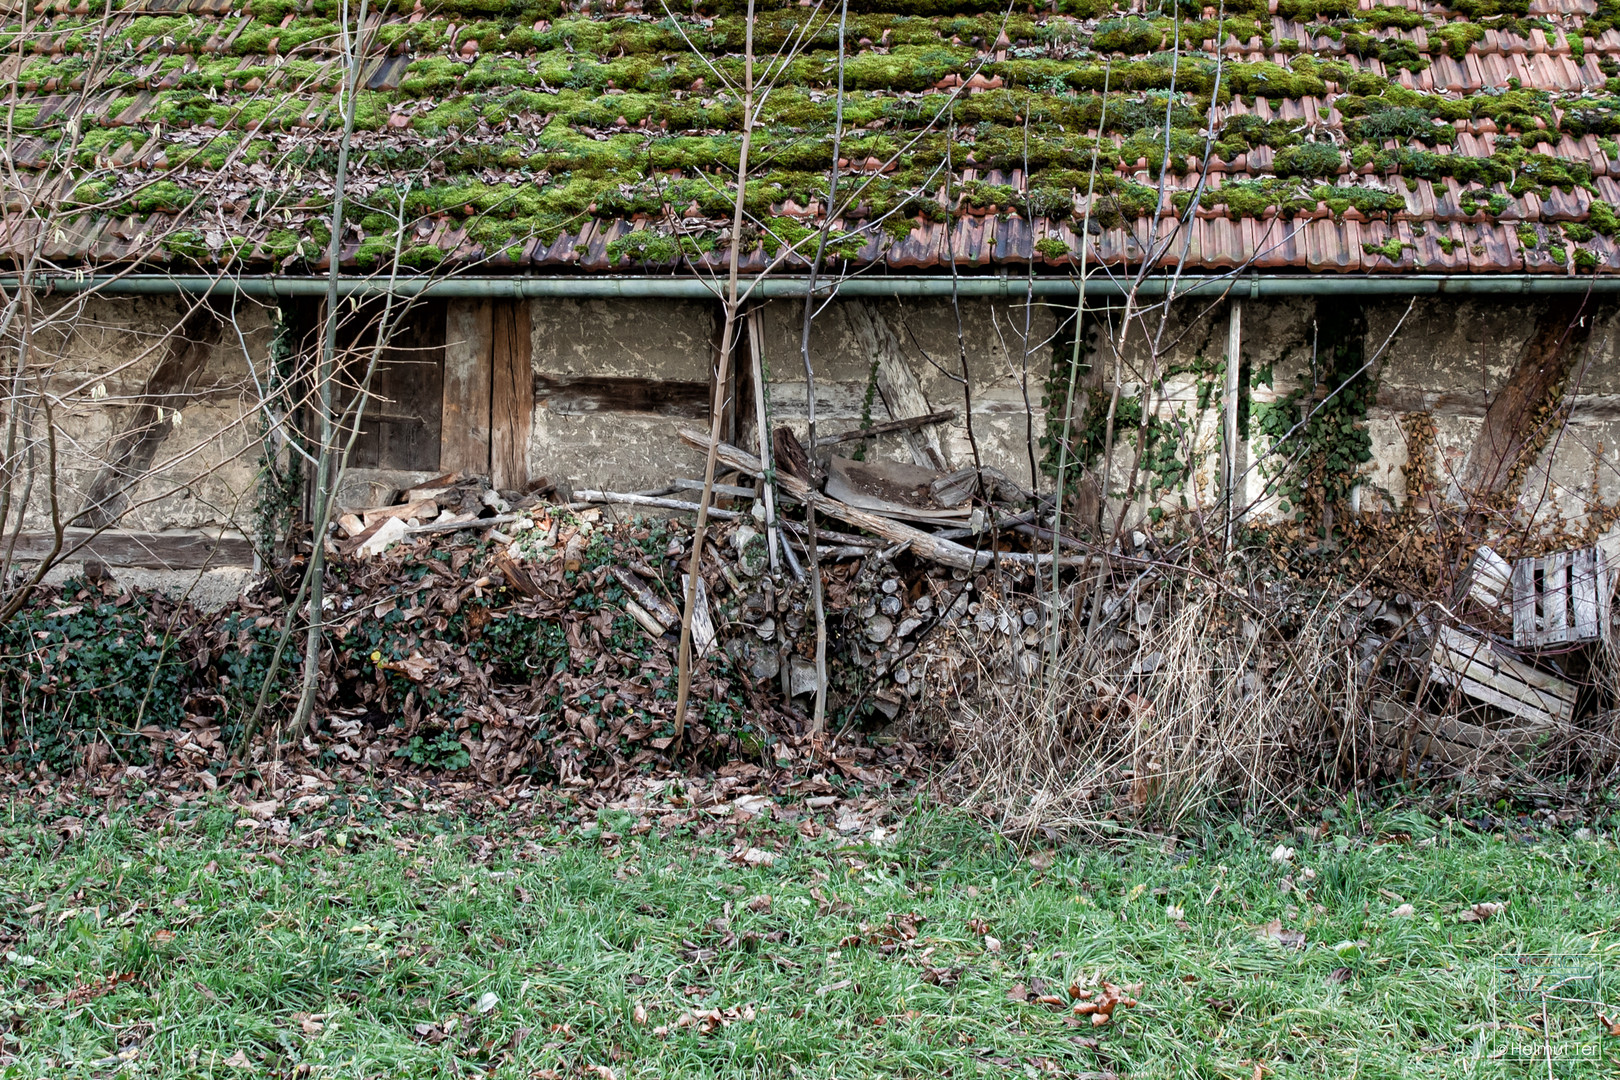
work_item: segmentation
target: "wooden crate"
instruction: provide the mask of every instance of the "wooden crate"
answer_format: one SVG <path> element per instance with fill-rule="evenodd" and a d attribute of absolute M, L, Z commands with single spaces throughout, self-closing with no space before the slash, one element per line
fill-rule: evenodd
<path fill-rule="evenodd" d="M 1455 687 L 1476 700 L 1503 709 L 1536 729 L 1550 729 L 1568 724 L 1573 718 L 1577 687 L 1569 682 L 1500 654 L 1487 642 L 1451 627 L 1437 627 L 1430 658 L 1432 678 Z"/>
<path fill-rule="evenodd" d="M 1527 648 L 1608 640 L 1612 578 L 1601 548 L 1585 548 L 1514 561 L 1512 579 L 1512 614 L 1515 645 Z"/>
<path fill-rule="evenodd" d="M 1389 750 L 1403 753 L 1408 766 L 1427 760 L 1462 770 L 1503 767 L 1514 757 L 1534 748 L 1536 734 L 1522 727 L 1498 730 L 1430 714 L 1415 706 L 1390 700 L 1374 700 L 1369 709 L 1378 743 Z"/>

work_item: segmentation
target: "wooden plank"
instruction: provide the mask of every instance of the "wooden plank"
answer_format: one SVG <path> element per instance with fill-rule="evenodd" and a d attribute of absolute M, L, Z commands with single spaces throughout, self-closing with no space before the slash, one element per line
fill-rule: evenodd
<path fill-rule="evenodd" d="M 1514 641 L 1517 645 L 1527 646 L 1536 644 L 1537 629 L 1536 604 L 1535 559 L 1520 559 L 1514 563 L 1512 573 L 1512 610 Z"/>
<path fill-rule="evenodd" d="M 1518 730 L 1497 731 L 1476 725 L 1419 712 L 1414 726 L 1410 710 L 1387 709 L 1374 714 L 1375 734 L 1382 745 L 1395 749 L 1404 746 L 1410 731 L 1410 760 L 1415 762 L 1428 758 L 1452 766 L 1478 766 L 1495 754 L 1526 751 L 1534 746 L 1535 736 Z"/>
<path fill-rule="evenodd" d="M 1569 553 L 1559 552 L 1545 556 L 1542 562 L 1541 625 L 1537 643 L 1554 643 L 1566 641 L 1571 636 L 1568 617 L 1569 595 Z"/>
<path fill-rule="evenodd" d="M 522 491 L 528 486 L 528 454 L 534 402 L 534 383 L 528 300 L 496 302 L 492 314 L 492 391 L 490 411 L 490 437 L 491 485 L 499 491 Z"/>
<path fill-rule="evenodd" d="M 1598 591 L 1595 550 L 1590 547 L 1572 553 L 1569 574 L 1569 591 L 1574 640 L 1585 641 L 1599 638 L 1597 597 Z"/>
<path fill-rule="evenodd" d="M 1501 705 L 1517 716 L 1527 711 L 1534 716 L 1554 717 L 1572 711 L 1573 703 L 1556 694 L 1543 691 L 1503 676 L 1486 665 L 1452 653 L 1445 655 L 1437 652 L 1431 661 L 1436 668 L 1435 676 L 1452 685 L 1459 685 L 1460 679 L 1491 688 L 1493 695 L 1492 704 L 1502 704 L 1499 699 L 1513 702 L 1513 706 Z"/>
<path fill-rule="evenodd" d="M 565 415 L 580 415 L 598 412 L 631 412 L 700 419 L 708 415 L 709 390 L 707 385 L 699 382 L 612 377 L 567 377 L 536 374 L 533 379 L 535 400 L 554 413 Z"/>
<path fill-rule="evenodd" d="M 1501 610 L 1505 601 L 1513 596 L 1512 577 L 1512 568 L 1509 563 L 1488 546 L 1480 546 L 1471 563 L 1469 579 L 1469 594 L 1474 600 L 1490 610 Z"/>
<path fill-rule="evenodd" d="M 59 561 L 76 562 L 93 559 L 111 567 L 147 569 L 185 570 L 252 567 L 254 560 L 253 544 L 245 537 L 231 534 L 214 534 L 195 531 L 156 533 L 94 530 L 72 528 L 65 530 Z M 23 562 L 37 561 L 49 555 L 54 537 L 50 532 L 26 532 L 18 535 L 15 558 Z"/>
<path fill-rule="evenodd" d="M 1464 657 L 1483 662 L 1494 669 L 1506 669 L 1523 682 L 1572 701 L 1577 693 L 1576 688 L 1565 680 L 1498 653 L 1485 641 L 1448 626 L 1441 626 L 1439 630 L 1439 639 L 1450 648 Z"/>
<path fill-rule="evenodd" d="M 486 300 L 452 300 L 447 304 L 445 358 L 443 386 L 441 451 L 438 468 L 475 475 L 488 475 L 490 470 L 491 380 L 490 348 L 492 328 L 492 303 Z"/>
<path fill-rule="evenodd" d="M 1434 677 L 1476 699 L 1495 706 L 1535 725 L 1568 723 L 1573 716 L 1576 687 L 1496 654 L 1485 644 L 1449 628 L 1441 628 L 1431 659 L 1431 670 Z"/>

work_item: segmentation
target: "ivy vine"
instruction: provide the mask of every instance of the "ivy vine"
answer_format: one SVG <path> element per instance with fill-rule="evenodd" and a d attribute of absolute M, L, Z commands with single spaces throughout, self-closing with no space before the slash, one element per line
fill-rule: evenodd
<path fill-rule="evenodd" d="M 1256 432 L 1267 440 L 1272 462 L 1269 474 L 1278 498 L 1278 512 L 1297 521 L 1314 521 L 1324 537 L 1334 531 L 1335 512 L 1347 502 L 1353 488 L 1360 482 L 1362 467 L 1374 457 L 1365 419 L 1376 393 L 1376 377 L 1365 359 L 1365 316 L 1362 308 L 1344 303 L 1319 306 L 1310 375 L 1299 387 L 1273 403 L 1254 403 L 1252 417 Z"/>

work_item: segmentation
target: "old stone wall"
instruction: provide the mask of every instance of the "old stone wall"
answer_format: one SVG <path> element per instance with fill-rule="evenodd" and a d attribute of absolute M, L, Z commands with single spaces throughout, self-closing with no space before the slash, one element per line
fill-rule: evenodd
<path fill-rule="evenodd" d="M 39 318 L 29 371 L 43 382 L 57 429 L 55 475 L 58 511 L 65 524 L 101 524 L 116 517 L 119 527 L 133 530 L 216 529 L 248 530 L 253 518 L 260 442 L 249 354 L 261 365 L 269 352 L 270 318 L 265 309 L 244 301 L 218 321 L 194 317 L 192 304 L 175 297 L 93 297 L 52 302 Z M 18 495 L 26 491 L 24 530 L 51 530 L 50 465 L 43 411 L 35 409 L 29 475 L 19 477 Z"/>
<path fill-rule="evenodd" d="M 841 300 L 827 306 L 812 321 L 809 350 L 816 389 L 818 434 L 827 435 L 859 427 L 865 414 L 874 424 L 940 410 L 956 410 L 956 420 L 927 430 L 914 439 L 894 434 L 873 439 L 869 456 L 912 460 L 912 442 L 935 449 L 951 469 L 971 464 L 975 440 L 982 460 L 1029 484 L 1032 440 L 1044 433 L 1042 398 L 1056 319 L 1047 307 L 1008 303 L 963 301 L 960 324 L 950 301 Z M 717 306 L 692 301 L 545 301 L 530 306 L 537 399 L 529 471 L 569 486 L 633 491 L 661 486 L 675 477 L 701 477 L 702 457 L 675 437 L 679 425 L 704 426 L 707 394 L 720 330 Z M 760 334 L 768 416 L 805 434 L 809 402 L 802 350 L 803 306 L 799 301 L 771 300 L 750 321 Z M 742 373 L 739 442 L 755 447 L 752 384 Z M 640 379 L 662 387 L 639 395 L 592 380 Z M 749 364 L 745 329 L 740 333 L 739 362 Z M 972 399 L 973 441 L 965 421 Z"/>
<path fill-rule="evenodd" d="M 252 528 L 260 446 L 254 383 L 269 363 L 270 312 L 242 300 L 210 339 L 182 356 L 188 309 L 180 299 L 151 297 L 58 302 L 36 343 L 36 361 L 48 375 L 58 426 L 58 494 L 63 519 L 81 522 L 114 492 L 119 528 L 144 531 Z M 1364 406 L 1345 415 L 1367 438 L 1373 459 L 1353 470 L 1361 511 L 1402 508 L 1414 496 L 1461 505 L 1488 411 L 1526 361 L 1553 301 L 1433 298 L 1366 302 L 1328 298 L 1246 301 L 1241 332 L 1245 433 L 1237 452 L 1241 502 L 1263 516 L 1299 512 L 1279 498 L 1276 421 L 1313 413 L 1344 354 L 1361 358 L 1369 380 Z M 808 334 L 821 434 L 947 409 L 954 418 L 910 434 L 870 439 L 868 457 L 960 468 L 978 458 L 1024 485 L 1051 486 L 1043 470 L 1048 413 L 1061 408 L 1073 340 L 1062 305 L 1016 301 L 844 298 L 819 310 Z M 527 468 L 565 488 L 646 489 L 701 475 L 702 457 L 676 437 L 679 425 L 704 426 L 719 332 L 718 306 L 700 301 L 531 301 L 528 312 L 535 399 Z M 1133 522 L 1220 506 L 1221 388 L 1228 335 L 1228 304 L 1218 298 L 1135 315 L 1127 325 L 1119 308 L 1099 312 L 1082 330 L 1073 438 L 1099 449 L 1104 417 L 1118 390 L 1107 510 Z M 1520 519 L 1607 524 L 1620 504 L 1620 306 L 1591 302 L 1556 398 L 1527 424 L 1539 425 L 1513 487 Z M 736 439 L 754 447 L 750 333 L 762 357 L 767 416 L 804 433 L 808 412 L 801 301 L 771 300 L 758 307 L 740 332 Z M 28 494 L 24 529 L 50 529 L 42 428 L 36 425 L 36 484 Z M 1135 467 L 1138 490 L 1129 508 L 1119 501 Z M 1148 445 L 1137 448 L 1145 407 Z"/>

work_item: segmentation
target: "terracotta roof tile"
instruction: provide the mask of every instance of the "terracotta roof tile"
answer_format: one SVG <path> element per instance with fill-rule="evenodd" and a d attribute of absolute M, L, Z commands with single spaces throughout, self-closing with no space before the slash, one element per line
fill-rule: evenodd
<path fill-rule="evenodd" d="M 1524 267 L 1517 240 L 1510 229 L 1496 225 L 1461 225 L 1471 271 L 1477 273 L 1500 273 L 1521 271 Z"/>
<path fill-rule="evenodd" d="M 1207 160 L 1210 201 L 1181 232 L 1173 201 L 1152 208 L 1154 141 L 1111 114 L 1107 140 L 1134 153 L 1104 155 L 1109 195 L 1097 209 L 1150 215 L 1087 237 L 1088 258 L 1120 268 L 1142 261 L 1226 270 L 1250 262 L 1266 270 L 1498 272 L 1521 265 L 1546 273 L 1572 272 L 1573 258 L 1614 272 L 1614 244 L 1605 237 L 1570 248 L 1555 226 L 1588 221 L 1595 201 L 1617 205 L 1619 167 L 1592 132 L 1593 91 L 1609 87 L 1599 58 L 1620 55 L 1620 31 L 1599 25 L 1578 64 L 1564 40 L 1597 10 L 1591 0 L 1533 0 L 1532 9 L 1560 27 L 1512 35 L 1490 25 L 1460 60 L 1439 47 L 1434 31 L 1459 13 L 1427 0 L 1366 0 L 1358 5 L 1422 12 L 1424 26 L 1380 29 L 1356 18 L 1284 19 L 1272 7 L 1271 37 L 1376 77 L 1443 99 L 1518 83 L 1549 94 L 1544 130 L 1519 131 L 1522 116 L 1471 109 L 1449 142 L 1431 147 L 1410 131 L 1366 136 L 1338 110 L 1349 87 L 1330 81 L 1324 94 L 1309 94 L 1237 65 L 1294 64 L 1293 53 L 1255 38 L 1222 40 L 1229 79 L 1246 87 L 1217 109 L 1218 126 L 1244 133 Z M 561 95 L 546 64 L 574 65 L 574 55 L 546 34 L 568 20 L 597 22 L 606 41 L 647 5 L 615 5 L 593 16 L 575 10 L 535 24 L 528 43 L 507 47 L 492 19 L 497 0 L 465 0 L 451 19 L 424 7 L 405 16 L 373 16 L 371 25 L 406 31 L 365 59 L 361 75 L 377 125 L 361 134 L 364 163 L 406 158 L 431 144 L 445 165 L 425 190 L 452 193 L 428 209 L 412 244 L 462 258 L 478 254 L 496 272 L 521 266 L 621 272 L 636 265 L 609 257 L 638 233 L 664 237 L 675 225 L 706 242 L 705 265 L 721 265 L 727 219 L 711 209 L 724 158 L 705 158 L 729 138 L 709 96 L 666 82 L 653 89 L 613 67 L 618 86 L 598 88 L 577 71 Z M 91 163 L 132 192 L 169 178 L 183 190 L 203 190 L 210 178 L 192 150 L 257 125 L 262 108 L 229 115 L 253 93 L 286 95 L 284 110 L 256 130 L 277 162 L 328 147 L 337 119 L 331 87 L 338 60 L 331 41 L 307 38 L 312 17 L 296 10 L 267 23 L 223 0 L 144 0 L 118 17 L 141 11 L 199 11 L 190 35 L 145 32 L 113 82 L 78 92 L 71 69 L 33 62 L 79 40 L 71 16 L 54 19 L 27 51 L 0 57 L 0 78 L 34 114 L 7 149 L 24 185 L 49 163 L 65 115 L 101 129 Z M 1073 262 L 1044 241 L 1057 239 L 1077 250 L 1079 221 L 1030 220 L 1023 192 L 1050 200 L 1055 175 L 1079 204 L 1072 175 L 1085 166 L 1089 115 L 1033 130 L 1057 154 L 1028 175 L 993 126 L 962 136 L 955 182 L 1014 189 L 989 212 L 961 202 L 949 224 L 918 223 L 897 241 L 885 227 L 860 231 L 854 263 L 927 270 L 952 257 L 964 269 Z M 324 203 L 326 170 L 278 166 L 234 181 L 210 213 L 263 261 L 285 259 L 287 231 L 306 238 Z M 572 205 L 565 216 L 520 218 L 509 241 L 471 242 L 501 232 L 470 220 L 468 187 L 550 191 L 597 176 L 641 206 L 625 221 Z M 140 254 L 142 232 L 172 232 L 173 221 L 140 218 L 127 203 L 115 217 L 78 220 L 49 240 L 53 259 L 116 262 Z M 870 195 L 863 216 L 936 193 L 898 190 L 908 183 L 943 191 L 946 181 L 900 109 L 885 112 L 888 130 L 859 132 L 861 140 L 890 139 L 921 163 L 891 166 Z M 1536 175 L 1502 158 L 1504 143 L 1575 164 L 1578 187 L 1530 184 L 1520 197 L 1457 179 L 1515 171 L 1519 188 Z M 1207 161 L 1197 116 L 1178 126 L 1193 142 L 1178 147 L 1166 193 L 1193 193 Z M 764 226 L 777 236 L 820 219 L 814 190 L 773 199 Z M 1353 54 L 1352 30 L 1384 44 L 1402 44 L 1428 60 L 1414 71 Z M 1022 64 L 1015 52 L 985 51 L 942 77 L 934 98 L 976 74 L 978 63 Z M 760 146 L 813 144 L 826 133 L 799 121 L 759 132 Z M 1274 146 L 1300 134 L 1341 147 L 1340 164 Z M 1020 77 L 993 69 L 976 77 L 1020 109 Z M 1042 18 L 1064 28 L 1053 41 L 1088 43 L 1095 27 L 1060 14 Z M 252 193 L 288 188 L 294 210 L 259 214 Z M 654 146 L 697 157 L 681 167 L 646 167 Z M 1042 109 L 1089 108 L 1087 91 L 1046 97 Z M 576 62 L 612 66 L 627 55 L 623 44 Z M 862 107 L 917 99 L 867 88 Z M 387 170 L 364 164 L 363 187 L 388 181 Z M 1399 213 L 1376 207 L 1380 191 L 1401 196 Z M 878 163 L 892 151 L 863 148 L 848 156 Z M 741 260 L 756 269 L 771 261 L 758 246 Z M 1229 198 L 1219 194 L 1224 183 L 1257 180 Z M 505 112 L 516 88 L 531 112 Z M 828 89 L 813 76 L 793 93 Z M 1094 64 L 1083 52 L 1057 64 Z M 1360 188 L 1339 198 L 1321 187 Z"/>

